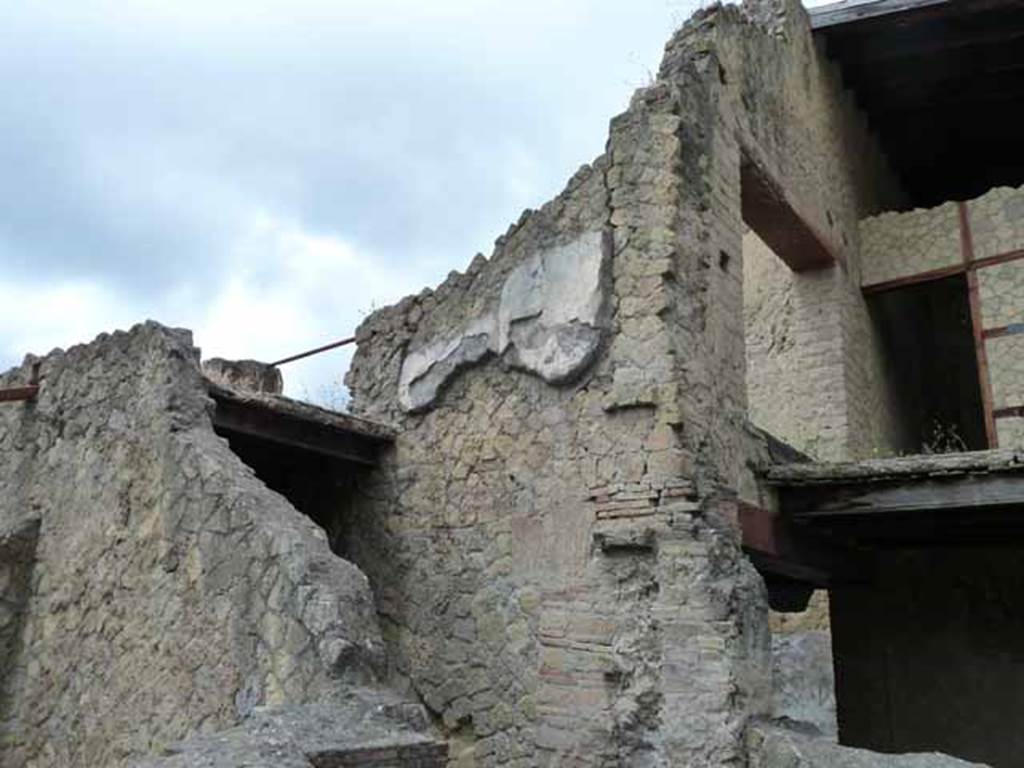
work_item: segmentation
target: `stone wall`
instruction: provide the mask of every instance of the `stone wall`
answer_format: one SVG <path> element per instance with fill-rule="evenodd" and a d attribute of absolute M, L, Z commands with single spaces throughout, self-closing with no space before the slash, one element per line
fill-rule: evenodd
<path fill-rule="evenodd" d="M 958 206 L 951 202 L 931 209 L 917 209 L 905 212 L 887 212 L 864 219 L 860 225 L 862 248 L 862 281 L 864 285 L 872 285 L 948 267 L 957 267 L 963 263 Z"/>
<path fill-rule="evenodd" d="M 371 315 L 358 331 L 358 349 L 348 376 L 355 413 L 397 425 L 399 437 L 384 469 L 362 487 L 344 553 L 370 575 L 395 676 L 407 679 L 450 736 L 454 765 L 728 764 L 744 760 L 743 731 L 751 715 L 768 712 L 769 647 L 762 586 L 739 549 L 735 504 L 737 488 L 754 489 L 749 467 L 764 457 L 747 428 L 740 167 L 750 155 L 791 193 L 796 204 L 845 259 L 823 278 L 845 294 L 860 286 L 854 264 L 858 217 L 893 185 L 856 112 L 813 44 L 799 3 L 764 2 L 702 11 L 670 42 L 657 82 L 637 93 L 628 111 L 612 120 L 606 153 L 577 173 L 561 195 L 511 226 L 488 259 L 482 256 L 438 286 Z M 863 368 L 836 364 L 838 445 L 851 445 L 872 427 L 847 417 L 850 386 L 873 387 Z M 850 317 L 863 309 L 855 295 L 832 308 L 846 359 L 864 352 Z"/>
<path fill-rule="evenodd" d="M 839 258 L 835 266 L 800 272 L 788 268 L 753 232 L 723 248 L 743 252 L 747 377 L 750 416 L 754 423 L 816 458 L 831 459 L 864 456 L 893 447 L 897 439 L 891 396 L 886 383 L 880 344 L 861 294 L 861 246 L 858 222 L 861 217 L 903 203 L 903 194 L 862 114 L 843 87 L 840 74 L 807 33 L 796 10 L 770 35 L 740 35 L 729 24 L 719 25 L 719 60 L 724 82 L 721 120 L 735 129 L 743 155 L 767 173 L 785 193 L 791 206 Z"/>
<path fill-rule="evenodd" d="M 1014 188 L 1001 187 L 992 189 L 984 195 L 969 201 L 968 206 L 970 214 L 973 244 L 975 258 L 986 258 L 1024 249 L 1024 187 Z"/>
<path fill-rule="evenodd" d="M 0 763 L 15 766 L 117 766 L 196 732 L 206 733 L 236 724 L 257 707 L 327 699 L 353 683 L 374 683 L 383 667 L 384 648 L 366 578 L 356 567 L 329 552 L 324 533 L 280 496 L 268 490 L 213 431 L 206 388 L 189 334 L 147 323 L 41 359 L 42 388 L 36 401 L 0 407 L 0 675 Z M 0 387 L 23 383 L 31 368 L 25 365 L 0 377 Z"/>

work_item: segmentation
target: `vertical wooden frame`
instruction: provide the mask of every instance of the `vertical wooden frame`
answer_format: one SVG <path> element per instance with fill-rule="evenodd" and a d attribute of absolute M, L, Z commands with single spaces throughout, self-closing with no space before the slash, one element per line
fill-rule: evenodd
<path fill-rule="evenodd" d="M 991 382 L 988 365 L 977 273 L 972 267 L 974 261 L 973 242 L 968 207 L 965 202 L 957 202 L 958 208 L 961 250 L 965 268 L 969 302 L 983 412 L 986 437 L 989 448 L 998 448 L 998 435 L 996 430 Z"/>

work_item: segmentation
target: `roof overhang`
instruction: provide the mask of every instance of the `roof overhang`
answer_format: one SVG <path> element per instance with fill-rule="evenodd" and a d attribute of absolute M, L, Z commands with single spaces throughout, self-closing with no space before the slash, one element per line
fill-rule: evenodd
<path fill-rule="evenodd" d="M 972 198 L 998 185 L 1017 186 L 1024 182 L 1024 154 L 1020 138 L 1024 115 L 1024 3 L 1019 0 L 849 0 L 809 10 L 813 32 L 840 67 L 845 82 L 857 98 L 892 165 L 905 184 L 914 205 L 933 205 L 947 200 Z"/>

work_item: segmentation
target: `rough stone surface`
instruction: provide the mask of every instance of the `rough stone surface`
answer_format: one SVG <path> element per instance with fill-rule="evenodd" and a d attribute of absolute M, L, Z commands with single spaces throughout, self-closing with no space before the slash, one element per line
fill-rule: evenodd
<path fill-rule="evenodd" d="M 888 212 L 864 219 L 860 224 L 863 264 L 862 279 L 863 285 L 871 285 L 947 267 L 954 267 L 963 263 L 958 207 L 956 203 L 950 202 L 931 209 L 917 209 L 906 212 Z"/>
<path fill-rule="evenodd" d="M 331 694 L 350 682 L 373 682 L 383 667 L 383 645 L 367 580 L 358 568 L 329 552 L 323 531 L 260 482 L 211 429 L 211 404 L 190 334 L 147 323 L 41 359 L 42 388 L 36 401 L 0 408 L 0 548 L 4 548 L 0 637 L 3 659 L 0 763 L 15 766 L 115 766 L 188 735 L 232 726 L 257 706 L 306 702 Z M 31 360 L 0 378 L 0 386 L 24 380 Z"/>
<path fill-rule="evenodd" d="M 750 768 L 970 768 L 974 766 L 980 768 L 981 764 L 968 762 L 937 753 L 890 755 L 839 746 L 835 742 L 820 737 L 805 729 L 787 727 L 776 724 L 762 724 L 751 728 L 749 739 L 751 754 Z"/>
<path fill-rule="evenodd" d="M 279 369 L 268 364 L 253 360 L 232 361 L 219 358 L 213 358 L 203 361 L 202 368 L 204 375 L 215 383 L 235 389 L 259 393 L 280 394 L 283 390 L 283 379 Z"/>
<path fill-rule="evenodd" d="M 813 725 L 824 735 L 837 738 L 837 730 L 832 649 L 830 634 L 828 628 L 820 630 L 784 633 L 772 632 L 772 716 Z"/>
<path fill-rule="evenodd" d="M 447 760 L 447 746 L 421 734 L 428 726 L 422 708 L 375 690 L 354 689 L 329 701 L 283 707 L 259 707 L 239 726 L 211 735 L 197 737 L 166 749 L 163 757 L 144 760 L 133 764 L 136 768 L 299 768 L 443 768 Z"/>

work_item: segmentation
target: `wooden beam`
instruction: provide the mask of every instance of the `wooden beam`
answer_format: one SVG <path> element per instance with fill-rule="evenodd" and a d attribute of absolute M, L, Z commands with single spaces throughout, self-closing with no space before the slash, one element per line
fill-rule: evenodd
<path fill-rule="evenodd" d="M 39 385 L 29 385 L 25 386 L 0 389 L 0 402 L 8 402 L 29 401 L 34 400 L 39 391 Z"/>
<path fill-rule="evenodd" d="M 804 217 L 799 214 L 782 189 L 765 171 L 745 157 L 741 166 L 741 207 L 743 220 L 780 259 L 796 272 L 824 268 L 840 263 L 840 259 L 824 237 Z"/>
<path fill-rule="evenodd" d="M 1024 417 L 1024 406 L 1017 406 L 1015 407 L 1010 407 L 998 409 L 994 411 L 994 416 L 996 419 L 1005 418 Z"/>
<path fill-rule="evenodd" d="M 970 475 L 951 478 L 927 478 L 896 482 L 797 487 L 784 489 L 781 495 L 783 512 L 797 521 L 840 517 L 861 518 L 909 513 L 918 515 L 931 512 L 961 512 L 963 523 L 969 525 L 973 515 L 994 510 L 1004 510 L 1007 524 L 1024 528 L 1024 473 L 1001 473 L 986 475 Z"/>
<path fill-rule="evenodd" d="M 213 417 L 213 426 L 220 432 L 227 434 L 240 434 L 266 441 L 282 447 L 307 451 L 366 466 L 378 465 L 378 451 L 385 442 L 378 437 L 342 429 L 318 422 L 303 420 L 254 403 L 214 396 L 216 407 Z"/>
<path fill-rule="evenodd" d="M 981 269 L 1024 259 L 1024 250 L 1018 250 L 995 255 L 974 260 L 973 265 L 974 269 Z"/>
<path fill-rule="evenodd" d="M 850 553 L 838 549 L 832 544 L 795 527 L 791 519 L 779 513 L 740 500 L 738 507 L 738 515 L 742 536 L 743 549 L 761 574 L 823 587 L 836 580 L 849 580 L 855 570 L 850 564 Z"/>
<path fill-rule="evenodd" d="M 924 8 L 949 5 L 951 0 L 841 0 L 841 1 L 807 10 L 812 30 L 820 30 L 895 14 L 912 12 Z"/>
<path fill-rule="evenodd" d="M 983 334 L 983 322 L 979 287 L 976 271 L 971 267 L 975 264 L 972 234 L 968 207 L 966 203 L 960 201 L 957 205 L 963 263 L 967 271 L 968 297 L 976 356 L 977 372 L 982 403 L 987 443 L 989 448 L 998 448 L 998 434 L 993 413 L 993 395 L 988 365 L 986 344 Z"/>
<path fill-rule="evenodd" d="M 1019 323 L 985 329 L 982 336 L 987 340 L 993 338 L 999 338 L 1009 336 L 1024 334 L 1024 323 Z"/>

